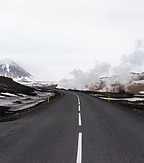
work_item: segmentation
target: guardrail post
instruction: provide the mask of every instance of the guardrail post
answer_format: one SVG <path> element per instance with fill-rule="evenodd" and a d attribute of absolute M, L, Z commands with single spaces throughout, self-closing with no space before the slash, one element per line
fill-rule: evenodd
<path fill-rule="evenodd" d="M 110 96 L 108 96 L 108 102 L 110 102 Z"/>
<path fill-rule="evenodd" d="M 50 96 L 48 96 L 48 103 L 50 103 Z"/>

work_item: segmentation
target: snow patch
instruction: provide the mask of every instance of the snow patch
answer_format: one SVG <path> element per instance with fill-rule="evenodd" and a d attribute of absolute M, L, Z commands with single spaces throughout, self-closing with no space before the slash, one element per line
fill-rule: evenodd
<path fill-rule="evenodd" d="M 0 94 L 8 96 L 12 96 L 16 97 L 17 95 L 9 93 L 2 93 Z"/>
<path fill-rule="evenodd" d="M 40 100 L 37 102 L 33 102 L 35 103 L 28 104 L 21 106 L 17 107 L 19 106 L 16 107 L 12 107 L 11 109 L 8 110 L 11 111 L 18 111 L 30 108 L 31 107 L 35 106 L 40 103 L 46 101 L 44 100 Z"/>
<path fill-rule="evenodd" d="M 110 100 L 115 100 L 124 101 L 122 100 L 129 101 L 144 101 L 144 98 L 141 98 L 136 97 L 132 98 L 110 98 Z M 101 99 L 108 100 L 108 98 L 104 97 L 98 97 Z"/>
<path fill-rule="evenodd" d="M 5 98 L 6 99 L 2 98 L 2 100 L 0 97 L 0 106 L 8 106 L 13 104 L 13 101 L 9 100 L 11 99 L 7 99 Z"/>
<path fill-rule="evenodd" d="M 16 95 L 9 93 L 1 93 L 0 100 L 0 106 L 10 107 L 10 111 L 17 111 L 27 109 L 36 105 L 42 102 L 46 101 L 48 96 L 54 96 L 55 94 L 51 92 L 44 92 L 36 91 L 37 95 L 38 96 L 29 96 L 21 94 Z"/>
<path fill-rule="evenodd" d="M 138 93 L 143 94 L 144 94 L 144 91 L 141 91 Z"/>

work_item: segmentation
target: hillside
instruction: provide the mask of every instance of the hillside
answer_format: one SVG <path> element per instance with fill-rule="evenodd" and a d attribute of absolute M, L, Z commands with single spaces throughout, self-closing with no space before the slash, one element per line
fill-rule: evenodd
<path fill-rule="evenodd" d="M 34 89 L 20 84 L 15 82 L 14 80 L 13 82 L 13 79 L 6 77 L 4 77 L 0 76 L 0 92 L 6 92 L 15 94 L 20 93 L 22 93 L 28 95 L 35 95 L 34 90 Z"/>

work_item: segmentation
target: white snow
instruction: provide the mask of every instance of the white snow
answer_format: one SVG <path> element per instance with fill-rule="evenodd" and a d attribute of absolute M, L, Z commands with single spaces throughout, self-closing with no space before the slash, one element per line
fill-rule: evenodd
<path fill-rule="evenodd" d="M 33 79 L 29 80 L 31 79 L 28 80 L 28 78 L 26 81 L 22 81 L 19 77 L 19 80 L 14 80 L 17 82 L 23 85 L 35 87 L 35 86 L 40 87 L 47 86 L 49 86 L 59 83 L 54 81 L 53 82 L 49 81 L 37 81 Z"/>
<path fill-rule="evenodd" d="M 9 74 L 10 71 L 9 64 L 6 64 L 7 71 Z"/>
<path fill-rule="evenodd" d="M 89 94 L 96 97 L 100 97 L 105 96 L 101 94 Z"/>
<path fill-rule="evenodd" d="M 144 84 L 144 80 L 140 80 L 132 82 L 134 84 Z"/>
<path fill-rule="evenodd" d="M 19 94 L 22 96 L 17 96 L 13 94 L 9 93 L 0 93 L 4 95 L 2 96 L 0 96 L 0 106 L 3 106 L 10 107 L 10 111 L 14 111 L 23 110 L 34 106 L 44 101 L 46 101 L 48 96 L 54 96 L 54 93 L 48 92 L 42 92 L 36 91 L 37 95 L 38 96 L 25 96 L 27 95 Z M 11 97 L 9 97 L 5 95 L 9 95 Z M 21 103 L 18 103 L 19 102 Z"/>
<path fill-rule="evenodd" d="M 137 95 L 133 95 L 136 97 L 144 97 L 144 94 L 135 94 Z"/>
<path fill-rule="evenodd" d="M 10 100 L 5 98 L 6 99 L 2 98 L 2 100 L 0 97 L 0 106 L 8 106 L 13 104 L 13 101 Z"/>
<path fill-rule="evenodd" d="M 132 101 L 144 101 L 144 98 L 132 97 L 134 98 L 110 98 L 110 100 L 116 100 L 123 101 L 121 100 Z M 105 100 L 108 100 L 108 98 L 102 97 L 98 97 Z"/>
<path fill-rule="evenodd" d="M 27 104 L 26 104 L 19 106 L 15 106 L 8 110 L 11 111 L 18 111 L 22 110 L 35 106 L 40 103 L 46 101 L 44 100 L 39 100 L 39 101 Z"/>
<path fill-rule="evenodd" d="M 5 98 L 5 96 L 1 96 L 0 94 L 0 98 Z"/>
<path fill-rule="evenodd" d="M 9 93 L 0 93 L 3 95 L 13 96 L 17 96 L 17 95 Z"/>
<path fill-rule="evenodd" d="M 17 78 L 13 78 L 14 81 L 20 83 L 20 84 L 24 84 L 25 85 L 27 83 L 33 83 L 34 81 L 35 80 L 31 77 L 18 77 L 17 75 Z"/>
<path fill-rule="evenodd" d="M 35 91 L 35 93 L 37 93 L 39 97 L 42 97 L 53 96 L 53 93 L 49 92 L 41 92 Z"/>
<path fill-rule="evenodd" d="M 3 71 L 1 75 L 2 76 L 9 77 L 13 79 L 13 80 L 17 82 L 17 81 L 21 80 L 24 81 L 28 81 L 26 80 L 31 81 L 33 80 L 31 75 L 22 68 L 15 62 L 9 59 L 3 59 L 5 60 L 0 60 L 0 65 Z"/>
<path fill-rule="evenodd" d="M 141 91 L 138 93 L 143 94 L 144 94 L 144 91 Z"/>
<path fill-rule="evenodd" d="M 19 96 L 26 97 L 28 95 L 22 94 L 18 94 Z"/>

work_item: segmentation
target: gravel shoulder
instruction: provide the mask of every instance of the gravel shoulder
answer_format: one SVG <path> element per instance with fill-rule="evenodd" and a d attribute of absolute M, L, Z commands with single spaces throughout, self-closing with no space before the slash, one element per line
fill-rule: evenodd
<path fill-rule="evenodd" d="M 102 100 L 108 101 L 108 98 L 109 100 L 109 102 L 120 105 L 122 105 L 130 109 L 139 113 L 144 114 L 144 96 L 140 95 L 132 95 L 134 96 L 127 94 L 129 95 L 124 94 L 126 95 L 121 94 L 123 95 L 119 94 L 112 94 L 111 92 L 110 96 L 109 94 L 90 94 L 91 96 L 96 97 Z M 108 96 L 110 97 L 109 99 Z"/>

